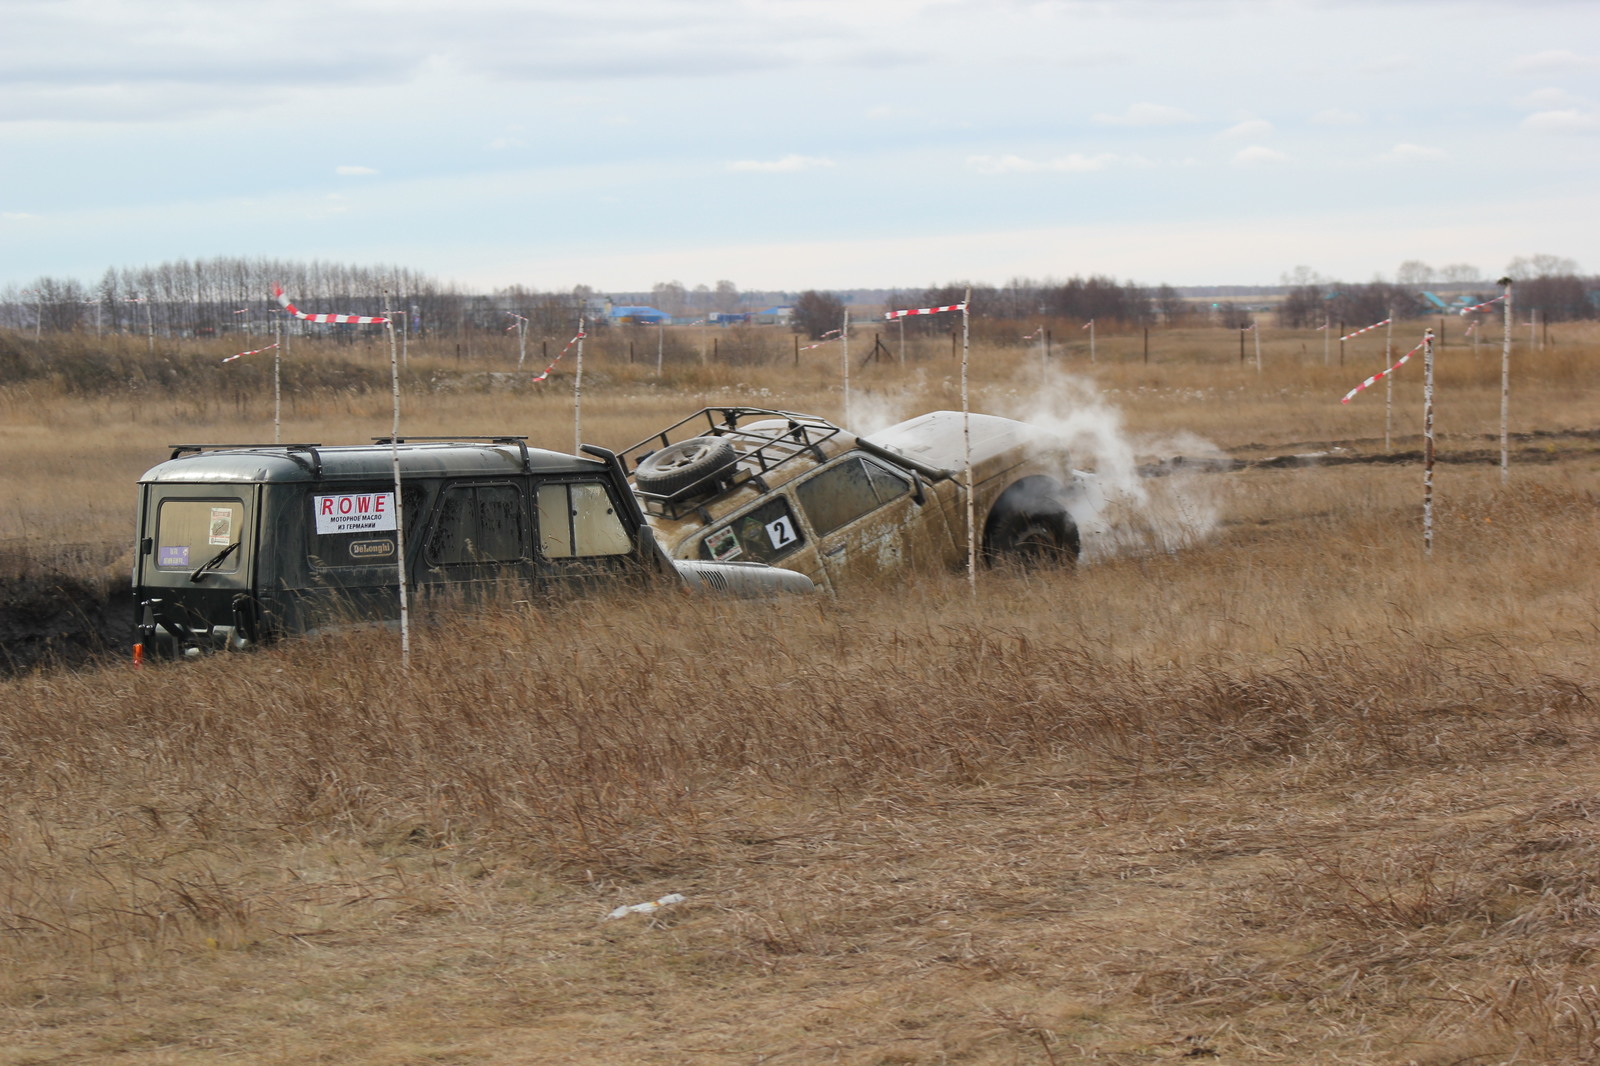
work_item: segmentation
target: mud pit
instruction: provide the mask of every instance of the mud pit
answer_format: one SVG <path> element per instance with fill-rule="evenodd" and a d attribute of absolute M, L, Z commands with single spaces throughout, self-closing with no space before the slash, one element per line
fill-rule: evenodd
<path fill-rule="evenodd" d="M 0 674 L 16 674 L 40 666 L 60 665 L 71 666 L 128 654 L 133 621 L 133 601 L 127 583 L 110 580 L 83 580 L 61 575 L 7 575 L 0 577 Z"/>

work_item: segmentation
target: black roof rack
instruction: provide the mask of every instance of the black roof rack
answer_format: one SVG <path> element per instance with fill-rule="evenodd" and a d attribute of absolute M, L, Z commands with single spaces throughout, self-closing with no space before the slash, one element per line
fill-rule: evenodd
<path fill-rule="evenodd" d="M 526 435 L 495 435 L 485 436 L 463 435 L 403 435 L 375 437 L 371 438 L 374 443 L 380 445 L 414 443 L 471 442 L 513 445 L 519 448 L 524 472 L 532 473 L 532 464 Z"/>
<path fill-rule="evenodd" d="M 258 443 L 254 444 L 173 444 L 170 459 L 177 459 L 186 454 L 200 454 L 206 451 L 233 450 L 237 451 L 282 450 L 286 457 L 302 466 L 316 478 L 321 477 L 321 457 L 317 449 L 325 446 L 320 443 Z M 309 461 L 295 452 L 306 452 L 310 457 Z"/>

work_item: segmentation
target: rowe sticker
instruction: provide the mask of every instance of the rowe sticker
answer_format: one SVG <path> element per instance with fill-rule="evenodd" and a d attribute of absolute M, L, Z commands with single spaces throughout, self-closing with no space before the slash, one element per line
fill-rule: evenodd
<path fill-rule="evenodd" d="M 317 535 L 361 533 L 396 530 L 393 492 L 312 496 Z"/>

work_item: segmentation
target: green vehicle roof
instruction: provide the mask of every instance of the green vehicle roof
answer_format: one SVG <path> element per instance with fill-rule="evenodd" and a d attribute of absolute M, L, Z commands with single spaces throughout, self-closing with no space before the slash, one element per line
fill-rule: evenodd
<path fill-rule="evenodd" d="M 182 453 L 153 467 L 140 478 L 140 483 L 193 482 L 237 483 L 296 482 L 369 479 L 392 477 L 393 450 L 389 444 L 340 446 L 302 445 L 257 445 L 200 450 Z M 474 477 L 530 473 L 551 474 L 592 473 L 606 468 L 604 462 L 512 443 L 471 443 L 455 441 L 402 443 L 397 448 L 402 476 Z"/>

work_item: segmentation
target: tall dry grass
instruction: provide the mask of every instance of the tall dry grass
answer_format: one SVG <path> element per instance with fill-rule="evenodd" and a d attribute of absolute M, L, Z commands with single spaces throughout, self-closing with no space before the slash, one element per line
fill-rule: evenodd
<path fill-rule="evenodd" d="M 832 599 L 754 602 L 625 593 L 436 618 L 417 632 L 412 669 L 400 672 L 393 635 L 367 631 L 161 669 L 44 672 L 0 683 L 0 1016 L 8 1033 L 0 1063 L 117 1056 L 127 1061 L 455 1061 L 1134 1062 L 1185 1056 L 1308 1062 L 1570 1062 L 1596 1059 L 1596 649 L 1600 647 L 1600 483 L 1583 438 L 1563 438 L 1552 462 L 1524 450 L 1507 488 L 1492 465 L 1442 465 L 1434 556 L 1420 554 L 1416 466 L 1379 464 L 1198 473 L 1181 485 L 1222 508 L 1214 534 L 1177 551 L 1111 551 L 1075 572 L 986 573 L 975 599 L 956 575 L 933 574 Z M 1372 411 L 1307 416 L 1336 378 L 1318 366 L 1264 391 L 1212 364 L 1075 368 L 1118 397 L 1128 433 L 1157 445 L 1181 429 L 1250 454 L 1371 436 Z M 622 380 L 596 387 L 593 438 L 619 444 L 689 407 L 769 389 L 777 406 L 826 410 L 831 384 L 715 369 L 674 391 Z M 415 418 L 560 421 L 568 397 L 441 392 Z M 1518 393 L 1529 429 L 1582 428 L 1570 383 Z M 307 432 L 382 413 L 358 397 L 306 395 L 300 417 Z M 690 898 L 653 921 L 598 922 L 608 909 L 674 891 Z M 991 404 L 1024 393 L 1032 365 L 982 379 Z M 104 472 L 81 474 L 89 500 L 124 499 L 129 484 Z M 54 396 L 60 410 L 125 416 L 117 401 Z M 1498 371 L 1449 385 L 1487 410 Z M 927 368 L 906 403 L 940 405 L 947 385 Z M 1551 373 L 1593 374 L 1558 350 Z"/>

